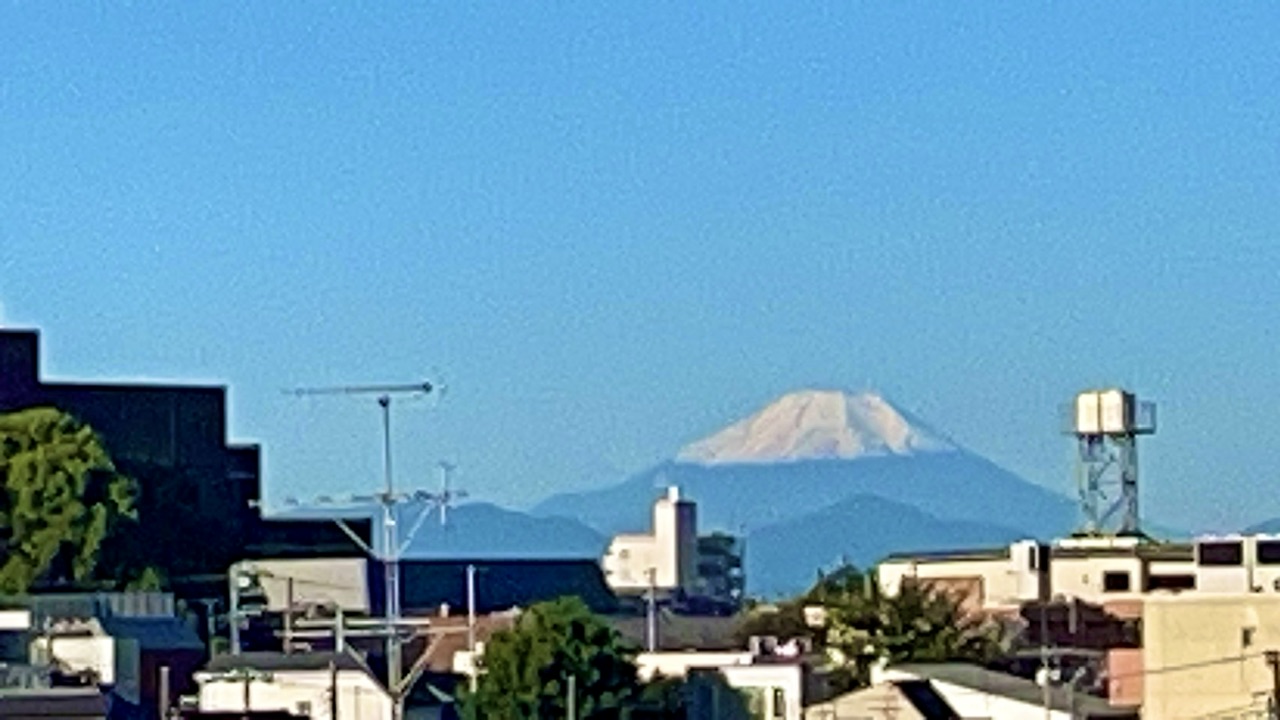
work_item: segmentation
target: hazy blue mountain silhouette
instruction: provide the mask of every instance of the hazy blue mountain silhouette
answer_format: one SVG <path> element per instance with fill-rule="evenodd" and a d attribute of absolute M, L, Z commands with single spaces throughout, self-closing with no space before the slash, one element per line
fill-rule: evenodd
<path fill-rule="evenodd" d="M 1280 534 L 1280 517 L 1268 520 L 1246 527 L 1242 534 Z"/>
<path fill-rule="evenodd" d="M 1024 538 L 1026 534 L 1016 529 L 998 524 L 942 519 L 909 506 L 871 495 L 856 495 L 823 509 L 753 531 L 747 544 L 746 567 L 749 593 L 769 597 L 791 596 L 812 586 L 819 570 L 829 570 L 847 561 L 862 569 L 871 567 L 893 552 L 930 551 L 996 547 Z"/>
<path fill-rule="evenodd" d="M 1028 537 L 1047 539 L 1070 533 L 1077 524 L 1077 505 L 1066 497 L 1029 482 L 968 451 L 960 450 L 930 454 L 784 462 L 705 465 L 668 461 L 614 486 L 598 490 L 556 495 L 537 505 L 532 512 L 538 516 L 572 518 L 606 535 L 647 530 L 652 503 L 664 487 L 676 484 L 684 495 L 697 502 L 701 528 L 751 532 L 799 518 L 856 496 L 870 495 L 910 507 L 943 520 L 1001 524 Z M 813 548 L 820 555 L 834 549 Z M 861 531 L 854 525 L 848 531 L 855 535 Z"/>
<path fill-rule="evenodd" d="M 442 525 L 437 511 L 433 510 L 420 526 L 404 553 L 406 557 L 422 559 L 509 559 L 526 558 L 549 559 L 599 559 L 605 548 L 608 539 L 585 525 L 568 518 L 538 517 L 480 501 L 452 507 L 447 513 L 447 523 Z M 377 536 L 381 512 L 376 506 L 352 504 L 339 507 L 298 507 L 280 513 L 280 517 L 374 517 Z M 398 515 L 398 525 L 407 533 L 422 506 L 403 505 Z"/>

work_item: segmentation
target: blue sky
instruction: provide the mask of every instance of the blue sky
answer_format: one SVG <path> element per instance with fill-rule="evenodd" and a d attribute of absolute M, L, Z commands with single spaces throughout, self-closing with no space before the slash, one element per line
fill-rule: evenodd
<path fill-rule="evenodd" d="M 1272 483 L 1280 467 L 1276 303 L 1280 282 L 1280 60 L 1272 37 L 1280 12 L 1266 4 L 647 3 L 620 8 L 608 3 L 95 3 L 9 2 L 0 9 L 0 302 L 4 321 L 45 331 L 47 375 L 72 378 L 181 378 L 229 383 L 234 436 L 265 443 L 269 497 L 362 491 L 379 481 L 379 418 L 371 399 L 289 399 L 284 387 L 443 377 L 451 388 L 440 402 L 407 403 L 397 414 L 397 474 L 403 484 L 433 483 L 437 458 L 459 462 L 458 482 L 476 496 L 520 507 L 554 490 L 603 485 L 641 469 L 787 391 L 808 386 L 875 387 L 980 453 L 1038 483 L 1070 491 L 1069 443 L 1057 433 L 1058 407 L 1083 386 L 1122 383 L 1161 403 L 1161 432 L 1143 446 L 1144 507 L 1166 524 L 1221 529 L 1280 515 Z"/>

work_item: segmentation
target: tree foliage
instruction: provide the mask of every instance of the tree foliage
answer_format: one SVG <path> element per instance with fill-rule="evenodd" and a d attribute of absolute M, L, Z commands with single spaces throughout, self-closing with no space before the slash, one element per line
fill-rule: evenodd
<path fill-rule="evenodd" d="M 995 658 L 1002 649 L 1000 627 L 986 618 L 965 610 L 962 596 L 925 583 L 906 582 L 893 597 L 882 594 L 874 576 L 847 564 L 832 572 L 820 575 L 815 585 L 799 597 L 778 605 L 769 612 L 753 612 L 740 628 L 739 635 L 773 635 L 782 639 L 807 638 L 824 650 L 846 676 L 840 684 L 854 686 L 867 683 L 871 664 L 881 660 L 891 663 L 963 661 L 985 663 Z M 821 608 L 825 613 L 824 622 L 811 628 L 806 622 L 805 607 Z"/>
<path fill-rule="evenodd" d="M 3 480 L 3 490 L 0 494 L 0 555 L 5 559 L 0 568 L 0 593 L 25 593 L 38 581 L 61 582 L 86 580 L 94 572 L 102 543 L 120 522 L 134 518 L 135 483 L 117 471 L 101 439 L 91 428 L 55 408 L 36 408 L 0 415 L 0 476 Z"/>
<path fill-rule="evenodd" d="M 959 661 L 983 664 L 995 658 L 1002 649 L 1000 627 L 986 617 L 965 609 L 963 595 L 925 583 L 904 582 L 895 595 L 883 595 L 873 575 L 846 571 L 839 579 L 811 592 L 827 608 L 826 641 L 830 654 L 842 659 L 857 683 L 866 682 L 871 664 L 879 660 L 890 663 Z"/>
<path fill-rule="evenodd" d="M 460 695 L 463 718 L 501 718 L 512 720 L 566 717 L 571 689 L 575 699 L 576 716 L 583 719 L 617 717 L 636 695 L 639 689 L 634 663 L 635 650 L 575 597 L 533 605 L 522 613 L 513 629 L 496 633 L 486 645 L 481 661 L 481 673 L 474 694 L 465 691 Z"/>

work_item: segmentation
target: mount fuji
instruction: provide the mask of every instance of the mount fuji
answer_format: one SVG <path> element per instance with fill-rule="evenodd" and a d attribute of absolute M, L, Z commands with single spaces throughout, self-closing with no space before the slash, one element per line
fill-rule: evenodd
<path fill-rule="evenodd" d="M 1060 536 L 1072 531 L 1077 515 L 1073 500 L 1027 481 L 967 450 L 877 393 L 830 390 L 806 390 L 782 396 L 757 412 L 681 449 L 673 458 L 606 489 L 553 496 L 532 509 L 535 516 L 572 518 L 606 535 L 647 530 L 651 504 L 665 486 L 679 486 L 683 495 L 697 501 L 700 528 L 743 533 L 748 537 L 747 570 L 751 592 L 784 592 L 800 589 L 794 583 L 841 558 L 868 567 L 889 551 L 930 550 Z"/>

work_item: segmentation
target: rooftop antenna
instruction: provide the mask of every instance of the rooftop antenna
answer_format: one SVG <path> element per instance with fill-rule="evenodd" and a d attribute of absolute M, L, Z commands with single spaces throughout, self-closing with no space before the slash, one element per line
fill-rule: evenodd
<path fill-rule="evenodd" d="M 333 520 L 369 556 L 381 562 L 384 568 L 385 606 L 384 626 L 388 669 L 387 685 L 396 699 L 396 717 L 400 716 L 404 696 L 410 688 L 402 687 L 403 661 L 400 644 L 401 619 L 399 565 L 405 548 L 431 508 L 429 503 L 424 504 L 407 539 L 400 538 L 397 525 L 397 508 L 404 503 L 431 497 L 423 492 L 398 493 L 395 489 L 392 470 L 391 425 L 391 405 L 394 397 L 414 398 L 429 395 L 435 389 L 431 381 L 408 384 L 387 384 L 297 388 L 285 392 L 296 397 L 347 395 L 375 395 L 382 414 L 384 490 L 370 498 L 382 508 L 381 547 L 375 547 L 361 539 L 341 517 Z M 321 503 L 332 502 L 333 498 L 318 498 Z"/>
<path fill-rule="evenodd" d="M 435 503 L 438 507 L 441 526 L 447 528 L 448 518 L 448 512 L 455 500 L 468 497 L 468 493 L 464 490 L 451 490 L 451 475 L 457 468 L 456 464 L 441 460 L 438 464 L 441 478 L 441 491 L 435 498 Z"/>

